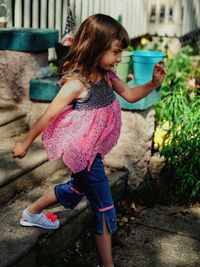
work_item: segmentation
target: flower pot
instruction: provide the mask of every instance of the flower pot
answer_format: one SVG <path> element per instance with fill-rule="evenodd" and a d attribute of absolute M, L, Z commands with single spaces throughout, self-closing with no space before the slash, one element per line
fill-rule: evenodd
<path fill-rule="evenodd" d="M 122 81 L 127 82 L 127 78 L 129 71 L 129 69 L 131 58 L 133 54 L 133 53 L 128 51 L 124 51 L 122 54 L 122 58 L 120 63 L 118 65 L 116 69 L 117 74 L 121 80 L 124 80 Z"/>
<path fill-rule="evenodd" d="M 30 99 L 34 101 L 45 102 L 51 102 L 53 99 L 57 94 L 59 90 L 58 85 L 57 87 L 58 77 L 45 77 L 47 78 L 35 79 L 31 79 L 30 82 L 30 89 L 29 93 Z"/>
<path fill-rule="evenodd" d="M 7 22 L 0 22 L 0 28 L 6 28 L 7 26 Z"/>
<path fill-rule="evenodd" d="M 151 80 L 152 78 L 154 66 L 157 62 L 164 59 L 165 55 L 164 53 L 157 51 L 150 51 L 138 50 L 133 52 L 133 63 L 134 69 L 135 83 L 139 85 L 142 84 L 143 84 Z"/>
<path fill-rule="evenodd" d="M 133 52 L 133 57 L 134 75 L 134 79 L 128 82 L 128 86 L 132 88 L 133 91 L 136 86 L 147 83 L 148 81 L 152 80 L 153 71 L 155 63 L 159 61 L 164 59 L 165 55 L 164 53 L 157 51 L 139 51 L 139 50 Z M 138 101 L 134 103 L 130 103 L 128 102 L 118 95 L 117 96 L 117 97 L 120 101 L 121 106 L 123 109 L 132 110 L 144 110 L 148 108 L 153 105 L 156 101 L 160 100 L 160 87 L 145 97 Z"/>

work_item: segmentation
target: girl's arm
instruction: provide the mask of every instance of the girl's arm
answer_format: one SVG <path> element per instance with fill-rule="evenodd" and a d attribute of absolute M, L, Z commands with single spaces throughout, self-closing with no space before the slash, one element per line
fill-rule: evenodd
<path fill-rule="evenodd" d="M 12 153 L 14 158 L 18 157 L 19 158 L 23 158 L 26 154 L 29 148 L 33 142 L 36 138 L 43 130 L 49 123 L 51 121 L 68 105 L 75 99 L 78 97 L 82 90 L 84 86 L 83 85 L 80 81 L 76 80 L 72 80 L 68 82 L 60 89 L 60 90 L 56 97 L 54 99 L 50 104 L 42 116 L 37 120 L 29 131 L 26 135 L 23 141 L 19 143 L 16 143 L 13 149 Z"/>
<path fill-rule="evenodd" d="M 125 83 L 119 79 L 111 78 L 112 80 L 112 86 L 115 91 L 122 97 L 127 101 L 133 103 L 143 98 L 154 90 L 161 85 L 161 84 L 165 77 L 166 71 L 167 70 L 160 65 L 164 62 L 162 61 L 161 61 L 156 64 L 155 64 L 152 81 L 150 81 L 147 83 L 146 84 L 137 86 L 133 88 L 128 87 L 126 83 Z"/>

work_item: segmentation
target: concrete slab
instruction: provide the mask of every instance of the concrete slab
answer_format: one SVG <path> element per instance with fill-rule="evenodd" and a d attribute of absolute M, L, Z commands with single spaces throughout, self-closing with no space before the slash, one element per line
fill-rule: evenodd
<path fill-rule="evenodd" d="M 114 262 L 116 263 L 116 267 L 122 267 L 120 266 L 129 267 L 200 267 L 200 259 L 199 254 L 200 244 L 199 240 L 186 236 L 178 234 L 172 231 L 168 231 L 164 230 L 164 224 L 160 230 L 158 226 L 154 227 L 151 227 L 147 225 L 143 226 L 136 223 L 132 223 L 129 227 L 130 230 L 128 235 L 126 236 L 123 235 L 121 239 L 120 246 L 114 246 L 113 252 L 114 258 Z M 155 218 L 155 226 L 159 220 L 159 216 Z"/>
<path fill-rule="evenodd" d="M 158 206 L 153 209 L 146 209 L 142 212 L 140 216 L 136 221 L 141 225 L 165 231 L 171 233 L 189 237 L 196 239 L 200 241 L 200 208 L 196 207 L 191 208 L 176 206 L 178 207 L 166 207 Z"/>
<path fill-rule="evenodd" d="M 199 254 L 200 248 L 200 233 L 199 229 L 200 221 L 200 207 L 168 207 L 158 206 L 154 208 L 148 208 L 144 207 L 141 213 L 136 215 L 130 210 L 129 205 L 122 200 L 117 206 L 118 219 L 119 223 L 119 229 L 117 233 L 113 235 L 113 259 L 115 267 L 200 267 L 200 258 Z M 94 241 L 91 237 L 92 230 L 90 226 L 85 233 L 77 240 L 73 248 L 63 251 L 63 259 L 69 255 L 71 256 L 66 263 L 66 266 L 89 267 L 96 267 L 97 259 L 97 255 L 94 246 Z"/>

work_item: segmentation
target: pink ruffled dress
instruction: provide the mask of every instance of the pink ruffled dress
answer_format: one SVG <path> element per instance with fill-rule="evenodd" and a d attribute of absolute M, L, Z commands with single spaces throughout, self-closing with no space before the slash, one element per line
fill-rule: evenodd
<path fill-rule="evenodd" d="M 79 172 L 83 170 L 87 167 L 90 170 L 91 165 L 95 158 L 97 153 L 100 153 L 103 158 L 113 147 L 116 144 L 120 134 L 121 124 L 121 109 L 119 101 L 116 97 L 112 88 L 106 80 L 102 80 L 93 85 L 87 87 L 88 92 L 86 97 L 82 99 L 72 103 L 71 107 L 68 108 L 59 114 L 45 129 L 42 136 L 43 143 L 50 161 L 62 158 L 64 162 L 73 173 Z M 120 79 L 112 72 L 108 73 L 110 79 Z"/>

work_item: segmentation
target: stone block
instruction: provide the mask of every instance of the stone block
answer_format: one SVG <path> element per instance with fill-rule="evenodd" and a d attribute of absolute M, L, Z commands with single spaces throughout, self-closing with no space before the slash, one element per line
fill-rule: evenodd
<path fill-rule="evenodd" d="M 129 170 L 128 181 L 129 185 L 134 189 L 142 182 L 147 172 L 148 165 L 151 155 L 152 142 L 155 126 L 155 112 L 153 108 L 150 108 L 144 111 L 122 111 L 122 125 L 121 134 L 119 140 L 117 144 L 105 158 L 105 164 L 112 167 L 117 168 L 125 168 Z"/>
<path fill-rule="evenodd" d="M 19 104 L 23 104 L 30 105 L 29 96 L 29 87 L 30 79 L 33 78 L 40 67 L 48 66 L 48 51 L 44 52 L 32 53 L 26 53 L 15 51 L 0 51 L 0 78 L 1 82 L 0 91 L 0 106 L 11 106 Z M 26 107 L 26 111 L 29 109 Z"/>
<path fill-rule="evenodd" d="M 161 175 L 161 173 L 165 165 L 165 159 L 163 157 L 155 156 L 155 155 L 151 157 L 149 163 L 148 167 L 149 173 L 151 177 L 151 178 L 155 180 L 160 179 Z"/>

